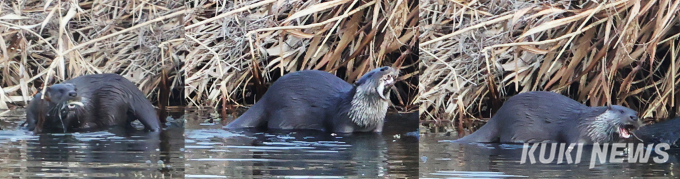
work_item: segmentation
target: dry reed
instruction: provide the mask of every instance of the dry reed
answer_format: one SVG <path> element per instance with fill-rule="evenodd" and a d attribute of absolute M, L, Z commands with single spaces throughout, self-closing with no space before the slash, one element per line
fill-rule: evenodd
<path fill-rule="evenodd" d="M 473 124 L 481 118 L 488 118 L 499 108 L 505 98 L 520 92 L 543 90 L 558 92 L 591 106 L 618 104 L 630 107 L 640 112 L 640 117 L 652 119 L 664 119 L 676 115 L 680 110 L 676 89 L 678 81 L 680 45 L 678 38 L 680 34 L 679 1 L 629 1 L 619 0 L 597 1 L 562 1 L 486 0 L 482 1 L 426 0 L 421 2 L 420 18 L 422 27 L 420 34 L 421 62 L 424 68 L 420 83 L 421 119 L 428 124 L 447 120 L 460 131 L 464 128 L 474 128 Z"/>
<path fill-rule="evenodd" d="M 180 63 L 177 50 L 183 43 L 183 30 L 178 17 L 185 15 L 184 6 L 181 1 L 145 1 L 139 0 L 117 1 L 113 0 L 65 1 L 21 0 L 17 1 L 0 1 L 0 74 L 0 87 L 0 109 L 8 109 L 7 104 L 17 102 L 25 103 L 41 87 L 86 74 L 101 73 L 118 73 L 136 83 L 146 94 L 151 95 L 158 87 L 163 69 L 170 72 L 171 87 L 181 87 L 181 82 L 173 71 Z"/>
<path fill-rule="evenodd" d="M 295 71 L 310 69 L 322 70 L 342 75 L 346 81 L 353 82 L 366 72 L 378 66 L 393 65 L 402 68 L 418 68 L 415 64 L 404 63 L 398 60 L 405 48 L 414 47 L 417 42 L 417 4 L 404 0 L 393 1 L 381 0 L 363 1 L 337 0 L 325 1 L 273 0 L 231 1 L 216 1 L 200 0 L 187 2 L 190 12 L 185 18 L 186 42 L 191 50 L 186 56 L 186 64 L 182 70 L 186 78 L 186 86 L 185 95 L 190 99 L 190 105 L 217 107 L 219 102 L 240 105 L 244 102 L 251 103 L 255 100 L 245 99 L 259 94 L 257 88 L 264 88 L 277 77 Z M 416 92 L 401 96 L 405 101 L 403 105 L 414 104 Z M 402 73 L 404 79 L 417 78 L 417 71 Z M 417 89 L 417 85 L 410 85 L 407 89 Z"/>

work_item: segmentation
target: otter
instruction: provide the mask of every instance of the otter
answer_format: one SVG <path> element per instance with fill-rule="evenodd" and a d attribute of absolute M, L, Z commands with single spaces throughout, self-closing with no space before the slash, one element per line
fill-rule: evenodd
<path fill-rule="evenodd" d="M 528 143 L 549 142 L 572 143 L 584 143 L 588 144 L 620 141 L 631 137 L 631 132 L 639 128 L 642 124 L 637 116 L 637 112 L 629 108 L 617 105 L 594 107 L 589 107 L 563 95 L 557 93 L 542 91 L 533 91 L 516 95 L 507 100 L 490 120 L 478 130 L 469 135 L 454 141 L 460 143 L 469 143 L 473 142 L 482 143 Z"/>
<path fill-rule="evenodd" d="M 340 133 L 367 132 L 382 132 L 383 124 L 389 104 L 390 89 L 394 84 L 398 71 L 394 68 L 385 66 L 371 70 L 363 76 L 352 85 L 330 73 L 316 70 L 303 70 L 284 75 L 274 82 L 265 93 L 262 98 L 243 114 L 223 128 L 229 129 L 250 128 L 285 130 L 313 130 Z"/>
<path fill-rule="evenodd" d="M 21 125 L 27 125 L 26 128 L 32 131 L 35 129 L 36 125 L 43 126 L 45 121 L 61 121 L 61 117 L 67 114 L 69 110 L 73 110 L 75 106 L 72 102 L 76 100 L 77 94 L 75 85 L 69 83 L 57 84 L 46 87 L 45 91 L 44 100 L 41 92 L 37 93 L 29 103 L 26 112 L 26 121 Z M 45 114 L 43 121 L 39 119 L 40 114 Z M 64 123 L 56 124 L 64 127 Z M 38 124 L 39 120 L 42 124 Z"/>
<path fill-rule="evenodd" d="M 26 111 L 27 115 L 28 130 L 35 130 L 37 125 L 42 127 L 45 132 L 80 132 L 101 130 L 115 126 L 123 126 L 132 127 L 131 122 L 138 119 L 144 126 L 145 130 L 155 132 L 160 129 L 160 121 L 152 104 L 138 88 L 136 85 L 124 77 L 117 74 L 94 74 L 77 77 L 59 84 L 52 85 L 46 89 L 46 100 L 40 100 L 40 93 L 36 94 L 33 101 L 30 102 Z M 44 124 L 40 124 L 36 123 L 40 114 L 44 114 Z M 56 96 L 58 100 L 54 100 Z"/>

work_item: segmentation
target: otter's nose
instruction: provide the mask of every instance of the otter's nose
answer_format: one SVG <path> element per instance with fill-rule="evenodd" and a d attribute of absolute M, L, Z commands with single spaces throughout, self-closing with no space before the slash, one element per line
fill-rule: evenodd
<path fill-rule="evenodd" d="M 638 120 L 638 117 L 633 115 L 631 115 L 630 118 L 631 120 L 636 121 Z"/>
<path fill-rule="evenodd" d="M 71 97 L 76 97 L 77 95 L 77 93 L 73 91 L 71 92 L 70 92 L 67 94 Z"/>

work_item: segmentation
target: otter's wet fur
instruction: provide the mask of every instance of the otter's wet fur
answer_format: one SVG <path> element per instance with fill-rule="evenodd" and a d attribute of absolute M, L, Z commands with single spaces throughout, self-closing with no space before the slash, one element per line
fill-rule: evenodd
<path fill-rule="evenodd" d="M 572 143 L 583 143 L 587 144 L 622 141 L 618 134 L 621 128 L 629 132 L 629 128 L 636 129 L 642 125 L 637 116 L 637 111 L 618 105 L 594 107 L 589 107 L 563 95 L 557 93 L 542 91 L 533 91 L 516 95 L 507 100 L 490 120 L 477 131 L 453 142 L 464 143 L 476 142 L 485 143 L 497 142 L 504 143 L 526 143 L 549 142 Z"/>
<path fill-rule="evenodd" d="M 51 119 L 47 120 L 43 128 L 58 132 L 80 132 L 101 130 L 115 126 L 124 126 L 131 127 L 131 122 L 138 119 L 144 126 L 145 130 L 150 131 L 160 131 L 160 121 L 152 104 L 138 88 L 136 85 L 124 77 L 117 74 L 91 74 L 77 77 L 63 82 L 62 84 L 71 84 L 77 86 L 77 97 L 71 99 L 68 104 L 74 107 L 69 110 L 61 110 L 62 114 L 60 120 Z M 65 125 L 55 125 L 62 122 Z"/>
<path fill-rule="evenodd" d="M 51 126 L 58 125 L 64 127 L 65 123 L 62 122 L 66 117 L 68 113 L 68 103 L 76 98 L 77 94 L 75 85 L 68 83 L 63 84 L 57 84 L 47 87 L 45 90 L 44 100 L 43 97 L 42 92 L 37 93 L 29 103 L 26 110 L 26 121 L 23 125 L 25 124 L 27 130 L 34 131 L 37 125 L 42 126 L 48 125 Z M 40 117 L 43 117 L 42 124 L 38 124 Z M 40 127 L 37 132 L 44 131 Z M 47 131 L 51 130 L 48 127 Z"/>
<path fill-rule="evenodd" d="M 365 132 L 381 132 L 384 120 L 389 104 L 390 87 L 394 84 L 394 80 L 399 73 L 396 69 L 389 67 L 383 67 L 370 70 L 352 85 L 330 73 L 316 70 L 305 70 L 287 74 L 276 80 L 259 101 L 238 118 L 224 127 L 229 129 L 244 128 L 258 128 L 291 130 L 292 129 L 317 130 L 340 133 Z"/>

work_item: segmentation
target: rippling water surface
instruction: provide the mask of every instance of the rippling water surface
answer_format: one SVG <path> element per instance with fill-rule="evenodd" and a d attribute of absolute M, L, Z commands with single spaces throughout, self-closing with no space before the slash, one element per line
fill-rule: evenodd
<path fill-rule="evenodd" d="M 156 133 L 139 132 L 127 133 L 118 128 L 107 131 L 86 133 L 58 134 L 46 134 L 36 135 L 16 127 L 25 120 L 25 114 L 23 110 L 13 110 L 11 111 L 0 111 L 0 157 L 0 178 L 41 178 L 50 177 L 83 178 L 103 177 L 130 178 L 183 178 L 185 166 L 183 127 L 172 125 L 167 130 Z"/>
<path fill-rule="evenodd" d="M 418 163 L 417 114 L 412 115 L 389 114 L 386 122 L 384 132 L 380 134 L 366 134 L 338 135 L 313 131 L 282 131 L 274 132 L 240 131 L 230 131 L 222 129 L 222 123 L 207 123 L 199 117 L 189 117 L 186 127 L 186 178 L 245 178 L 276 177 L 299 178 L 396 178 L 416 178 L 418 174 Z"/>
<path fill-rule="evenodd" d="M 269 132 L 245 131 L 230 131 L 222 129 L 223 122 L 217 121 L 213 123 L 205 122 L 207 118 L 196 113 L 176 114 L 169 120 L 171 125 L 168 129 L 158 133 L 152 133 L 137 131 L 131 133 L 118 129 L 98 132 L 63 134 L 47 134 L 35 135 L 18 127 L 25 119 L 24 110 L 0 111 L 0 178 L 44 178 L 48 177 L 69 178 L 261 178 L 279 177 L 298 178 L 412 178 L 418 177 L 418 159 L 417 114 L 388 114 L 383 134 L 363 134 L 339 135 L 314 131 L 273 131 Z M 185 117 L 187 122 L 184 126 Z"/>
<path fill-rule="evenodd" d="M 535 155 L 536 164 L 520 163 L 523 150 L 523 145 L 493 144 L 476 144 L 472 145 L 447 142 L 439 142 L 443 140 L 452 140 L 456 138 L 439 133 L 421 135 L 420 146 L 420 178 L 622 178 L 649 177 L 680 178 L 680 149 L 671 149 L 667 151 L 669 157 L 666 163 L 643 163 L 629 162 L 625 160 L 621 163 L 615 163 L 609 162 L 601 163 L 599 159 L 595 161 L 594 167 L 590 169 L 592 147 L 584 146 L 581 161 L 577 164 L 566 164 L 566 156 L 561 164 L 557 164 L 557 157 L 553 158 L 554 162 L 547 164 L 540 164 L 538 156 L 540 149 L 536 149 Z M 576 160 L 576 155 L 572 152 L 572 162 Z M 546 147 L 546 153 L 550 153 L 550 148 Z M 543 159 L 548 159 L 550 155 L 545 155 Z M 628 155 L 620 155 L 622 159 Z M 527 156 L 524 161 L 529 161 Z"/>

